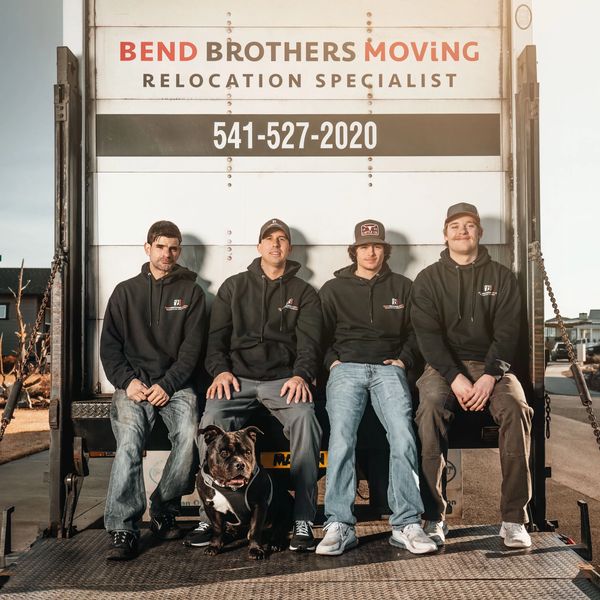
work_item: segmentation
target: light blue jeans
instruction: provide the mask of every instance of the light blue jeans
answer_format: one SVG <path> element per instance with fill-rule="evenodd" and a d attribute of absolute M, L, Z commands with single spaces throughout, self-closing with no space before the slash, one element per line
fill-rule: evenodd
<path fill-rule="evenodd" d="M 165 465 L 160 482 L 150 497 L 150 514 L 170 513 L 178 514 L 181 507 L 181 496 L 194 491 L 194 469 L 196 458 L 195 445 L 199 416 L 196 394 L 188 387 L 175 393 L 164 407 L 157 408 L 146 401 L 136 402 L 128 398 L 124 390 L 117 389 L 113 395 L 111 409 L 111 424 L 117 443 L 117 449 L 110 476 L 105 512 L 105 528 L 109 531 L 124 530 L 139 533 L 138 523 L 146 509 L 146 495 L 143 477 L 142 456 L 147 439 L 153 427 L 158 413 L 165 423 L 172 449 Z"/>
<path fill-rule="evenodd" d="M 419 488 L 418 463 L 415 433 L 413 429 L 412 401 L 404 369 L 391 365 L 379 365 L 356 363 L 342 363 L 331 370 L 327 387 L 327 401 L 326 406 L 330 423 L 330 433 L 326 479 L 325 512 L 327 523 L 338 522 L 354 525 L 356 521 L 353 511 L 356 492 L 355 450 L 358 430 L 369 396 L 376 414 L 386 431 L 390 449 L 388 500 L 391 511 L 390 522 L 393 528 L 401 528 L 410 523 L 419 523 L 423 509 Z"/>

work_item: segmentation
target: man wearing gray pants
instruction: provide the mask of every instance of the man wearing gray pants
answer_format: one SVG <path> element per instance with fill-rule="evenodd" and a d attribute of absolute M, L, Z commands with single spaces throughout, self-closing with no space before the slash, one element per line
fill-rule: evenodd
<path fill-rule="evenodd" d="M 295 493 L 294 514 L 295 523 L 289 550 L 313 551 L 316 545 L 311 526 L 316 512 L 316 488 L 321 436 L 322 431 L 315 414 L 311 388 L 320 361 L 321 313 L 318 296 L 311 286 L 296 276 L 301 264 L 287 259 L 292 247 L 289 227 L 281 220 L 271 219 L 261 227 L 257 249 L 260 255 L 249 265 L 248 270 L 228 278 L 219 289 L 212 308 L 207 350 L 206 369 L 215 378 L 207 391 L 207 402 L 200 426 L 216 425 L 227 431 L 241 429 L 249 419 L 253 410 L 262 404 L 282 423 L 284 435 L 290 440 L 291 460 L 290 476 Z M 211 537 L 210 525 L 202 521 L 186 542 L 193 546 L 207 546 Z M 201 469 L 204 456 L 204 442 L 199 440 Z"/>

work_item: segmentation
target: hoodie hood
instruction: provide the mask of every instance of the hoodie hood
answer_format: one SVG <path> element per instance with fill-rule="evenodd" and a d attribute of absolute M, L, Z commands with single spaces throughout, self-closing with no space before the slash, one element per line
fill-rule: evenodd
<path fill-rule="evenodd" d="M 286 263 L 283 275 L 275 280 L 270 280 L 265 274 L 261 266 L 261 257 L 258 257 L 246 268 L 252 273 L 261 277 L 265 276 L 269 281 L 278 281 L 279 279 L 286 281 L 295 276 L 301 267 L 300 263 L 293 260 L 286 260 Z"/>
<path fill-rule="evenodd" d="M 391 270 L 386 262 L 384 262 L 379 272 L 370 280 L 357 276 L 355 273 L 357 266 L 353 263 L 334 272 L 334 276 L 338 278 L 354 278 L 367 284 L 373 284 L 387 277 L 391 274 Z"/>
<path fill-rule="evenodd" d="M 182 266 L 175 264 L 170 272 L 159 279 L 155 279 L 150 270 L 150 263 L 148 262 L 142 265 L 141 273 L 146 279 L 148 283 L 148 302 L 149 324 L 151 328 L 154 321 L 157 326 L 160 326 L 164 288 L 169 285 L 179 281 L 196 281 L 197 274 Z"/>

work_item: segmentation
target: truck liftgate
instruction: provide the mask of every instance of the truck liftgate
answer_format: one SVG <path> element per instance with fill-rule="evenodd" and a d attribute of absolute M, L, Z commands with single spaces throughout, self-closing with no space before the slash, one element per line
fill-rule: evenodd
<path fill-rule="evenodd" d="M 47 536 L 0 575 L 5 598 L 300 598 L 556 598 L 600 598 L 599 575 L 561 539 L 547 519 L 544 419 L 543 294 L 539 269 L 528 257 L 530 246 L 539 241 L 538 93 L 535 48 L 512 38 L 524 35 L 512 26 L 519 19 L 526 30 L 528 3 L 457 1 L 447 22 L 440 16 L 446 3 L 435 0 L 414 4 L 399 17 L 389 3 L 344 2 L 339 15 L 314 0 L 294 16 L 297 33 L 262 0 L 252 4 L 228 0 L 222 14 L 210 3 L 178 2 L 182 13 L 165 15 L 161 2 L 147 0 L 138 14 L 133 0 L 121 4 L 108 0 L 87 1 L 84 103 L 82 107 L 78 59 L 66 48 L 58 49 L 58 83 L 56 87 L 56 245 L 66 260 L 52 298 L 52 375 L 49 527 Z M 220 212 L 203 232 L 191 231 L 184 256 L 206 289 L 247 264 L 257 241 L 243 227 L 255 216 L 245 210 L 246 195 L 259 194 L 270 202 L 281 190 L 304 190 L 307 204 L 291 221 L 314 240 L 300 237 L 299 251 L 318 285 L 345 259 L 345 236 L 333 228 L 311 231 L 311 194 L 324 200 L 318 210 L 331 211 L 322 220 L 332 224 L 332 215 L 354 222 L 363 217 L 363 196 L 373 215 L 396 225 L 403 213 L 387 200 L 399 189 L 415 203 L 401 210 L 418 211 L 427 200 L 434 204 L 426 213 L 442 212 L 436 194 L 481 193 L 490 252 L 516 272 L 525 305 L 519 376 L 535 411 L 532 450 L 532 548 L 509 551 L 498 536 L 499 524 L 452 525 L 445 547 L 434 555 L 416 556 L 388 545 L 389 523 L 376 517 L 385 511 L 386 459 L 384 432 L 367 419 L 358 455 L 369 481 L 371 507 L 357 506 L 359 547 L 337 558 L 279 552 L 265 561 L 249 561 L 245 543 L 236 542 L 215 558 L 176 542 L 157 543 L 147 529 L 142 530 L 140 557 L 124 564 L 105 561 L 108 538 L 100 523 L 77 533 L 73 524 L 78 494 L 86 474 L 90 453 L 111 453 L 115 448 L 109 421 L 110 389 L 99 366 L 97 350 L 102 311 L 110 287 L 139 267 L 138 235 L 126 237 L 132 214 L 154 214 L 163 199 L 157 191 L 174 193 L 171 204 L 188 223 L 204 221 L 190 208 L 197 184 L 209 189 Z M 167 40 L 179 34 L 190 50 L 196 27 L 208 40 L 218 29 L 256 51 L 259 46 L 247 40 L 296 35 L 306 45 L 314 34 L 312 16 L 323 9 L 320 22 L 338 51 L 346 38 L 348 64 L 358 71 L 349 50 L 371 42 L 379 27 L 408 31 L 411 43 L 384 46 L 397 57 L 404 47 L 423 54 L 415 63 L 425 73 L 432 38 L 452 57 L 457 47 L 464 50 L 451 78 L 404 78 L 396 97 L 388 90 L 325 89 L 321 104 L 315 90 L 292 89 L 264 100 L 245 90 L 180 90 L 174 81 L 200 82 L 191 61 L 171 64 Z M 383 137 L 362 140 L 368 148 L 351 154 L 339 144 L 328 155 L 322 139 L 287 153 L 280 146 L 268 156 L 267 147 L 217 135 L 214 147 L 199 135 L 178 137 L 177 132 L 202 131 L 219 110 L 220 126 L 231 126 L 236 114 L 252 116 L 255 128 L 289 113 L 311 127 L 362 112 Z M 395 268 L 412 277 L 439 253 L 439 218 L 427 230 L 394 232 Z M 453 448 L 496 448 L 498 431 L 492 420 L 472 415 L 457 420 L 451 436 Z M 166 62 L 135 65 L 134 55 L 149 36 L 161 41 L 143 51 L 151 58 L 160 49 Z M 262 451 L 279 457 L 286 441 L 274 429 Z M 164 430 L 157 426 L 147 450 L 169 449 Z M 387 126 L 406 134 L 396 148 L 385 134 Z M 315 73 L 311 62 L 299 67 L 305 85 Z M 259 223 L 272 216 L 275 204 L 260 208 Z M 123 211 L 126 228 L 111 220 L 111 210 Z M 429 88 L 407 89 L 407 81 L 429 81 Z M 384 81 L 390 81 L 390 61 L 379 65 Z M 429 136 L 415 136 L 414 125 L 431 127 Z M 211 67 L 215 73 L 232 66 L 215 60 Z M 182 72 L 164 77 L 165 64 Z M 175 193 L 186 187 L 192 201 Z M 238 15 L 247 25 L 236 29 Z"/>

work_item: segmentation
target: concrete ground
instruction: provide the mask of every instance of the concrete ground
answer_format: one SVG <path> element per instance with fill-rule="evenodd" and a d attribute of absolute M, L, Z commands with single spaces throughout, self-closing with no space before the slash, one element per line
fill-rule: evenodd
<path fill-rule="evenodd" d="M 577 396 L 567 395 L 576 393 L 574 383 L 561 374 L 569 367 L 566 363 L 550 363 L 547 372 L 547 387 L 552 399 L 551 436 L 547 444 L 547 464 L 552 467 L 552 479 L 547 481 L 547 517 L 559 520 L 559 532 L 580 541 L 579 514 L 576 502 L 579 498 L 588 501 L 594 545 L 594 564 L 600 568 L 600 453 L 584 410 Z M 12 549 L 23 552 L 37 537 L 39 531 L 47 526 L 48 504 L 47 476 L 48 470 L 48 451 L 0 466 L 0 507 L 14 504 Z M 462 521 L 453 520 L 450 524 L 500 523 L 499 492 L 501 478 L 498 449 L 463 450 L 464 513 Z M 82 529 L 102 516 L 111 459 L 92 459 L 90 463 L 90 476 L 86 478 L 79 501 L 76 520 L 77 528 Z M 594 408 L 596 415 L 600 417 L 600 394 L 594 394 Z"/>

